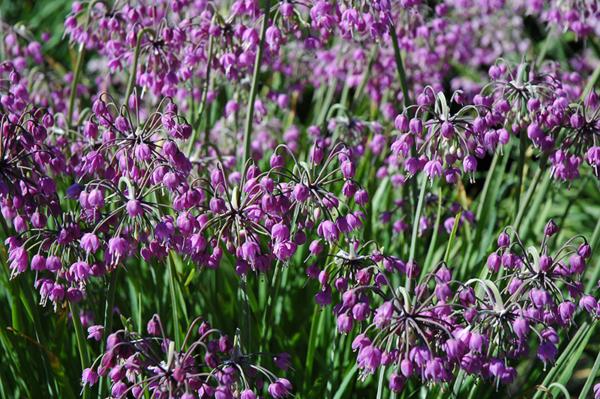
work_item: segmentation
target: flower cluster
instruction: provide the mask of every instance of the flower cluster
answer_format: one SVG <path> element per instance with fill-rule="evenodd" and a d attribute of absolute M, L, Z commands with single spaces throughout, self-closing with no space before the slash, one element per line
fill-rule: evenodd
<path fill-rule="evenodd" d="M 271 371 L 258 363 L 257 358 L 264 355 L 245 353 L 241 345 L 239 331 L 232 342 L 230 338 L 200 318 L 195 319 L 191 324 L 180 347 L 165 335 L 163 325 L 157 314 L 148 321 L 146 335 L 124 329 L 110 334 L 106 339 L 106 352 L 96 360 L 93 365 L 83 371 L 82 380 L 85 385 L 94 386 L 101 377 L 107 377 L 110 382 L 112 398 L 143 397 L 144 392 L 150 392 L 153 397 L 190 399 L 199 397 L 204 398 L 230 399 L 234 398 L 255 399 L 265 390 L 273 399 L 281 399 L 292 395 L 292 385 L 286 378 L 278 377 Z M 289 367 L 287 354 L 283 353 L 273 357 L 273 363 L 283 371 Z M 101 328 L 93 328 L 89 336 L 97 340 L 102 336 Z"/>
<path fill-rule="evenodd" d="M 546 226 L 541 248 L 525 247 L 518 235 L 508 228 L 498 237 L 498 250 L 488 257 L 487 266 L 493 274 L 504 272 L 498 278 L 474 278 L 462 283 L 453 279 L 451 270 L 443 263 L 426 274 L 413 262 L 406 262 L 376 254 L 364 257 L 355 253 L 338 255 L 335 285 L 342 294 L 340 302 L 334 307 L 339 332 L 346 334 L 357 328 L 360 332 L 353 341 L 352 347 L 357 353 L 357 363 L 365 377 L 381 367 L 390 368 L 389 387 L 394 392 L 400 392 L 410 378 L 439 383 L 450 381 L 459 370 L 497 384 L 509 384 L 516 378 L 516 359 L 528 356 L 531 340 L 537 340 L 537 357 L 545 364 L 552 363 L 557 357 L 560 332 L 571 325 L 576 311 L 580 309 L 595 316 L 599 313 L 597 298 L 583 292 L 581 277 L 591 253 L 590 245 L 580 236 L 573 237 L 551 253 L 550 242 L 559 229 L 552 220 Z M 400 275 L 407 285 L 398 284 Z M 320 282 L 326 272 L 319 274 Z"/>

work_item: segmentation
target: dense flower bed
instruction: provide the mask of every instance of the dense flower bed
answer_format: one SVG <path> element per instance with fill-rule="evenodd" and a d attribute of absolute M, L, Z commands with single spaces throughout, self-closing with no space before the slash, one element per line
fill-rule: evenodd
<path fill-rule="evenodd" d="M 69 314 L 68 333 L 82 363 L 82 396 L 171 398 L 400 397 L 468 396 L 526 391 L 527 397 L 571 389 L 565 358 L 587 346 L 600 313 L 596 285 L 598 264 L 592 252 L 599 243 L 600 99 L 598 95 L 600 8 L 596 1 L 335 1 L 205 0 L 106 1 L 74 2 L 64 21 L 64 36 L 75 57 L 67 73 L 44 50 L 47 34 L 38 39 L 22 25 L 3 24 L 0 100 L 0 199 L 8 291 L 29 289 L 50 320 Z M 600 397 L 599 385 L 591 389 L 598 366 L 589 373 L 581 393 Z M 578 220 L 568 217 L 572 205 L 582 210 Z M 20 331 L 13 313 L 10 331 Z M 303 328 L 303 336 L 284 335 Z"/>

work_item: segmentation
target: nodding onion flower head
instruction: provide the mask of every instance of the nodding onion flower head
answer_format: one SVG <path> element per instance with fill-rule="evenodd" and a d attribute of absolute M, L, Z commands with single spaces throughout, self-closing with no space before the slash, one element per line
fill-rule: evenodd
<path fill-rule="evenodd" d="M 431 273 L 421 276 L 414 274 L 408 287 L 394 285 L 394 275 L 403 271 L 397 268 L 373 267 L 373 283 L 354 285 L 344 293 L 343 300 L 339 307 L 338 314 L 342 315 L 362 302 L 368 304 L 368 318 L 352 346 L 357 353 L 357 361 L 363 378 L 373 373 L 380 367 L 390 367 L 393 371 L 390 377 L 390 389 L 399 392 L 409 378 L 416 378 L 432 382 L 450 381 L 456 363 L 469 349 L 456 337 L 459 327 L 458 308 L 454 302 L 454 291 L 452 285 L 452 272 L 442 263 Z"/>
<path fill-rule="evenodd" d="M 492 118 L 487 117 L 491 112 L 486 101 L 475 101 L 467 106 L 462 103 L 462 93 L 458 91 L 454 93 L 449 102 L 443 92 L 427 87 L 419 96 L 416 104 L 406 109 L 403 114 L 396 116 L 395 125 L 400 134 L 392 145 L 392 152 L 405 162 L 404 167 L 407 175 L 413 175 L 422 170 L 429 179 L 442 178 L 453 185 L 463 173 L 472 177 L 477 168 L 477 159 L 484 157 L 487 151 L 495 151 L 499 145 L 507 143 L 509 137 L 503 134 L 501 141 L 496 130 L 498 123 Z M 490 140 L 491 135 L 497 138 Z M 411 153 L 414 147 L 416 154 Z"/>
<path fill-rule="evenodd" d="M 107 93 L 103 93 L 93 102 L 91 118 L 84 126 L 83 133 L 86 146 L 76 170 L 82 176 L 92 176 L 114 181 L 121 177 L 125 177 L 139 183 L 149 180 L 156 185 L 162 182 L 171 192 L 185 180 L 192 168 L 191 162 L 179 148 L 177 141 L 189 138 L 191 131 L 191 127 L 184 118 L 171 98 L 165 97 L 150 114 L 146 115 L 140 109 L 140 100 L 136 97 L 127 105 L 119 106 Z"/>
<path fill-rule="evenodd" d="M 591 249 L 585 238 L 579 234 L 567 240 L 559 246 L 555 244 L 558 249 L 551 251 L 559 228 L 551 219 L 545 226 L 543 238 L 540 247 L 525 246 L 518 233 L 509 227 L 502 232 L 498 240 L 499 248 L 488 257 L 488 266 L 493 273 L 503 271 L 506 282 L 505 292 L 510 296 L 510 301 L 520 306 L 525 315 L 528 312 L 549 325 L 562 325 L 570 323 L 572 315 L 573 304 L 582 298 L 583 292 L 582 276 L 585 271 L 587 261 L 591 254 Z"/>
<path fill-rule="evenodd" d="M 598 95 L 593 89 L 585 94 L 580 88 L 571 88 L 567 79 L 563 79 L 559 72 L 547 66 L 535 71 L 530 63 L 522 63 L 513 68 L 505 63 L 499 62 L 490 69 L 490 77 L 494 80 L 481 90 L 486 95 L 481 97 L 482 101 L 489 98 L 493 103 L 491 107 L 498 120 L 504 120 L 505 128 L 519 135 L 525 135 L 534 147 L 541 151 L 540 162 L 544 167 L 548 159 L 551 164 L 552 176 L 559 181 L 572 181 L 580 176 L 582 165 L 588 163 L 598 178 L 598 142 L 597 138 L 600 127 L 600 108 L 598 104 Z"/>
<path fill-rule="evenodd" d="M 285 377 L 279 377 L 272 371 L 263 366 L 264 360 L 259 363 L 258 359 L 268 354 L 244 353 L 238 329 L 232 343 L 229 337 L 198 318 L 191 323 L 180 348 L 176 346 L 174 341 L 167 337 L 160 318 L 155 314 L 148 323 L 147 335 L 132 331 L 129 327 L 110 334 L 106 340 L 106 352 L 97 358 L 90 367 L 85 369 L 82 376 L 83 384 L 93 386 L 101 376 L 108 378 L 114 398 L 137 397 L 147 390 L 155 397 L 161 397 L 167 393 L 174 398 L 203 397 L 231 398 L 238 397 L 247 399 L 259 397 L 263 392 L 270 397 L 278 399 L 291 396 L 293 389 L 291 383 Z M 279 358 L 286 357 L 286 354 L 279 354 Z M 273 361 L 276 366 L 282 362 Z"/>

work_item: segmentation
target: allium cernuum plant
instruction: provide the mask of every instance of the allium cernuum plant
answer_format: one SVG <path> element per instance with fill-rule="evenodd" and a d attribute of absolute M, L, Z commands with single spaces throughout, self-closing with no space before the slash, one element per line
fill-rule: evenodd
<path fill-rule="evenodd" d="M 600 6 L 597 0 L 148 0 L 49 0 L 0 3 L 0 398 L 220 399 L 349 398 L 600 398 L 600 284 Z"/>

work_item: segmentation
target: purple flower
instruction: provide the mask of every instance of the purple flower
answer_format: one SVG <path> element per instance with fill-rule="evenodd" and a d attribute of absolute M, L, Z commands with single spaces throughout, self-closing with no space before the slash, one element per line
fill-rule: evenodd
<path fill-rule="evenodd" d="M 92 339 L 96 341 L 100 341 L 102 339 L 104 328 L 102 325 L 94 325 L 89 327 L 88 328 L 88 339 Z"/>
<path fill-rule="evenodd" d="M 379 306 L 375 312 L 374 321 L 375 325 L 379 328 L 381 328 L 390 323 L 392 318 L 394 309 L 392 303 L 388 301 Z"/>
<path fill-rule="evenodd" d="M 506 232 L 502 232 L 499 236 L 497 241 L 498 247 L 503 248 L 507 248 L 510 244 L 510 237 Z"/>
<path fill-rule="evenodd" d="M 580 298 L 579 303 L 579 307 L 583 309 L 587 312 L 592 314 L 595 312 L 597 305 L 597 300 L 593 297 L 590 295 L 584 295 Z"/>
<path fill-rule="evenodd" d="M 113 396 L 118 399 L 124 397 L 128 389 L 128 387 L 124 382 L 120 381 L 113 385 L 111 392 L 112 396 Z"/>
<path fill-rule="evenodd" d="M 337 317 L 337 327 L 339 332 L 343 334 L 347 334 L 348 333 L 352 330 L 353 324 L 352 318 L 348 315 L 344 313 Z"/>
<path fill-rule="evenodd" d="M 497 253 L 493 253 L 488 256 L 487 263 L 487 265 L 490 271 L 496 273 L 499 271 L 501 264 L 501 258 Z"/>
<path fill-rule="evenodd" d="M 538 348 L 537 355 L 540 360 L 545 364 L 549 362 L 553 362 L 556 357 L 557 353 L 557 348 L 553 343 L 549 342 L 543 342 Z"/>
<path fill-rule="evenodd" d="M 295 199 L 300 202 L 303 202 L 307 200 L 310 194 L 310 192 L 309 188 L 302 184 L 298 184 L 294 187 L 293 194 Z"/>
<path fill-rule="evenodd" d="M 34 255 L 31 261 L 31 270 L 41 271 L 42 270 L 46 269 L 46 259 L 42 256 L 38 254 Z"/>
<path fill-rule="evenodd" d="M 376 347 L 372 345 L 363 346 L 359 351 L 357 359 L 359 367 L 364 370 L 368 373 L 374 373 L 376 369 L 380 366 L 381 362 L 381 351 Z"/>
<path fill-rule="evenodd" d="M 249 389 L 245 389 L 247 390 L 242 391 L 240 395 L 240 399 L 256 399 L 257 397 L 255 393 L 251 390 Z"/>
<path fill-rule="evenodd" d="M 118 263 L 121 258 L 125 257 L 129 250 L 129 246 L 128 241 L 121 237 L 112 237 L 108 242 L 108 252 L 111 256 L 115 263 Z"/>
<path fill-rule="evenodd" d="M 142 205 L 140 201 L 136 199 L 129 199 L 126 205 L 127 214 L 128 213 L 130 217 L 134 218 L 135 217 L 141 216 L 143 214 L 143 210 Z"/>
<path fill-rule="evenodd" d="M 328 220 L 323 220 L 325 221 L 321 222 L 318 228 L 318 234 L 326 240 L 330 242 L 338 241 L 339 236 L 339 232 L 337 226 L 332 221 Z"/>
<path fill-rule="evenodd" d="M 463 168 L 466 173 L 471 173 L 476 171 L 477 167 L 477 161 L 475 157 L 471 155 L 469 155 L 464 158 L 463 163 Z"/>
<path fill-rule="evenodd" d="M 552 236 L 558 232 L 558 227 L 554 221 L 553 220 L 549 220 L 551 221 L 548 221 L 544 229 L 544 234 L 549 237 Z"/>
<path fill-rule="evenodd" d="M 355 168 L 353 163 L 349 160 L 344 160 L 346 161 L 342 162 L 341 167 L 342 174 L 345 179 L 350 179 L 354 176 L 355 172 Z"/>
<path fill-rule="evenodd" d="M 97 373 L 91 368 L 87 368 L 83 370 L 82 377 L 82 381 L 84 385 L 93 386 L 99 379 L 99 377 Z"/>
<path fill-rule="evenodd" d="M 102 208 L 104 205 L 104 197 L 102 193 L 99 189 L 95 189 L 91 190 L 87 197 L 87 203 L 88 203 L 90 207 L 97 208 Z"/>
<path fill-rule="evenodd" d="M 274 399 L 278 399 L 287 397 L 287 396 L 291 395 L 292 385 L 287 379 L 283 378 L 279 378 L 268 386 L 268 392 Z"/>
<path fill-rule="evenodd" d="M 424 171 L 429 178 L 433 179 L 433 178 L 441 176 L 442 172 L 442 165 L 440 161 L 436 159 L 434 159 L 429 161 L 425 164 Z"/>
<path fill-rule="evenodd" d="M 518 317 L 513 321 L 512 326 L 514 332 L 520 340 L 524 340 L 528 336 L 529 332 L 529 324 L 527 320 L 523 317 Z"/>
<path fill-rule="evenodd" d="M 558 307 L 558 312 L 562 322 L 566 324 L 571 322 L 572 317 L 575 311 L 576 307 L 574 303 L 570 301 L 567 301 L 560 303 Z"/>
<path fill-rule="evenodd" d="M 291 366 L 291 356 L 289 353 L 283 352 L 274 356 L 273 359 L 274 362 L 278 368 L 285 371 L 286 370 Z"/>
<path fill-rule="evenodd" d="M 84 281 L 88 279 L 88 278 L 91 274 L 91 270 L 87 262 L 83 261 L 78 261 L 73 264 L 69 269 L 71 273 L 76 281 Z"/>
<path fill-rule="evenodd" d="M 391 391 L 396 392 L 401 392 L 404 386 L 405 381 L 404 377 L 396 373 L 392 373 L 389 378 L 389 387 Z"/>
<path fill-rule="evenodd" d="M 100 245 L 100 241 L 97 236 L 93 233 L 85 233 L 80 240 L 80 244 L 82 249 L 83 249 L 88 253 L 93 253 L 97 251 L 99 249 Z"/>

